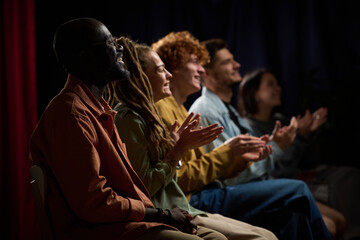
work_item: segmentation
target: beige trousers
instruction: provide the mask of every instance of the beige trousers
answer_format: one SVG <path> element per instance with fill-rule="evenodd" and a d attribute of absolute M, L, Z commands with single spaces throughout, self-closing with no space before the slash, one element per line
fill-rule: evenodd
<path fill-rule="evenodd" d="M 192 221 L 199 226 L 203 226 L 217 231 L 223 234 L 230 240 L 274 240 L 278 238 L 270 231 L 266 229 L 259 227 L 254 226 L 240 221 L 236 220 L 217 214 L 208 214 L 208 217 L 196 216 Z"/>
<path fill-rule="evenodd" d="M 213 230 L 209 229 L 205 227 L 198 226 L 197 233 L 196 235 L 188 234 L 184 233 L 180 231 L 169 230 L 165 230 L 160 228 L 153 228 L 148 231 L 137 239 L 138 240 L 226 240 L 227 238 L 222 234 Z"/>

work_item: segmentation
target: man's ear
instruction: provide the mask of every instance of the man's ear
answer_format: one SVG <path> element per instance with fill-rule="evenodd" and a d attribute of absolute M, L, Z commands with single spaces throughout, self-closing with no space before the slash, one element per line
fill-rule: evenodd
<path fill-rule="evenodd" d="M 205 70 L 203 74 L 202 73 L 202 78 L 207 80 L 208 81 L 211 79 L 213 79 L 212 72 L 212 70 L 208 68 L 204 68 Z"/>
<path fill-rule="evenodd" d="M 91 58 L 90 57 L 92 54 L 87 51 L 81 51 L 78 55 L 79 62 L 84 63 L 88 63 Z"/>
<path fill-rule="evenodd" d="M 213 86 L 217 82 L 213 75 L 213 73 L 212 69 L 205 69 L 204 73 L 202 75 L 202 84 L 207 87 L 209 88 L 209 87 Z"/>
<path fill-rule="evenodd" d="M 84 65 L 89 67 L 93 66 L 97 66 L 99 64 L 100 58 L 100 57 L 97 52 L 90 50 L 86 51 L 82 51 L 79 55 L 79 59 L 80 63 L 84 64 Z"/>
<path fill-rule="evenodd" d="M 202 73 L 203 77 L 209 77 L 210 71 L 212 70 L 205 68 L 203 69 L 205 70 L 203 74 Z"/>

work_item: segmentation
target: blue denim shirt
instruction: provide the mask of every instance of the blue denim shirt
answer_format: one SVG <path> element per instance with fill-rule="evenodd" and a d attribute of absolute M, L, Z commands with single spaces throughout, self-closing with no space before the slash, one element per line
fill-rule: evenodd
<path fill-rule="evenodd" d="M 189 112 L 200 113 L 201 117 L 200 126 L 206 126 L 215 123 L 217 123 L 224 128 L 223 132 L 214 141 L 209 144 L 204 146 L 205 151 L 208 152 L 221 145 L 227 140 L 238 135 L 242 134 L 240 130 L 237 126 L 231 119 L 228 109 L 219 97 L 205 87 L 203 87 L 202 94 L 192 105 L 189 110 Z M 234 177 L 223 181 L 224 185 L 233 185 L 258 179 L 266 179 L 270 178 L 270 173 L 274 168 L 274 161 L 280 157 L 283 153 L 283 152 L 275 142 L 271 141 L 270 143 L 273 147 L 273 154 L 267 158 L 254 163 L 248 168 L 244 170 Z M 246 121 L 239 115 L 234 107 L 230 106 L 237 118 L 240 124 L 247 130 L 249 134 L 255 136 L 255 133 Z"/>

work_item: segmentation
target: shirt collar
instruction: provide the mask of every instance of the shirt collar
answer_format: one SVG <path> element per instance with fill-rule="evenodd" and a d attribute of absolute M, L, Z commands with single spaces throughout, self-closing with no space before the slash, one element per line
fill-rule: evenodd
<path fill-rule="evenodd" d="M 206 98 L 211 100 L 215 106 L 218 106 L 218 111 L 222 113 L 227 112 L 229 112 L 228 111 L 225 105 L 221 99 L 214 93 L 210 90 L 205 87 L 203 87 L 202 92 L 202 96 L 203 94 Z"/>
<path fill-rule="evenodd" d="M 115 117 L 116 113 L 102 97 L 99 102 L 86 85 L 77 77 L 73 75 L 69 74 L 64 89 L 65 91 L 69 91 L 73 92 L 79 96 L 89 108 L 90 108 L 99 116 L 104 113 L 107 113 Z"/>

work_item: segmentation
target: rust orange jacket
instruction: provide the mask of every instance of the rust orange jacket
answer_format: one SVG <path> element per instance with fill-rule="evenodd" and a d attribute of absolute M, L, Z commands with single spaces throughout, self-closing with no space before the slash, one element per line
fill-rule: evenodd
<path fill-rule="evenodd" d="M 154 207 L 143 184 L 133 169 L 128 159 L 125 146 L 118 134 L 113 121 L 116 114 L 104 100 L 97 101 L 88 88 L 76 77 L 69 75 L 68 79 L 64 88 L 49 104 L 43 114 L 32 136 L 30 144 L 30 157 L 33 163 L 40 165 L 45 169 L 48 177 L 47 200 L 57 239 L 134 239 L 151 227 L 162 226 L 166 228 L 171 227 L 158 223 L 141 222 L 145 215 L 145 207 Z"/>

